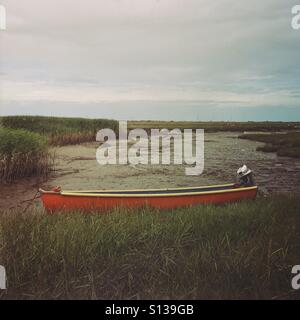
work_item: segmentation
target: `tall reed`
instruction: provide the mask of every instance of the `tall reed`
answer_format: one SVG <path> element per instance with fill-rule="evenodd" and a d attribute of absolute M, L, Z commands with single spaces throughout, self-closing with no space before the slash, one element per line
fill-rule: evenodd
<path fill-rule="evenodd" d="M 0 182 L 10 182 L 22 177 L 35 176 L 41 176 L 45 177 L 48 173 L 52 165 L 53 161 L 52 157 L 48 150 L 48 144 L 46 139 L 38 134 L 22 130 L 15 130 L 2 128 L 0 131 Z"/>
<path fill-rule="evenodd" d="M 32 116 L 7 116 L 0 119 L 3 127 L 14 129 L 23 129 L 40 134 L 48 138 L 49 143 L 52 145 L 61 145 L 76 144 L 86 142 L 95 141 L 97 131 L 104 128 L 109 128 L 113 130 L 117 133 L 118 131 L 118 122 L 114 120 L 104 119 L 94 119 L 74 118 L 33 116 Z"/>

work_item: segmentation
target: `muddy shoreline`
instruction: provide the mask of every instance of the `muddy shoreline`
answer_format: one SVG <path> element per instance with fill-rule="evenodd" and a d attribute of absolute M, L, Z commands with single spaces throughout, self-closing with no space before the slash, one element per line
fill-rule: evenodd
<path fill-rule="evenodd" d="M 30 203 L 24 201 L 34 197 L 39 186 L 49 190 L 54 186 L 60 186 L 64 189 L 132 189 L 175 187 L 207 185 L 232 182 L 238 167 L 245 163 L 254 171 L 255 180 L 263 194 L 267 194 L 277 192 L 284 193 L 299 192 L 300 170 L 300 159 L 280 157 L 273 153 L 256 152 L 257 147 L 263 145 L 263 143 L 248 140 L 238 139 L 239 132 L 218 132 L 205 134 L 205 162 L 203 175 L 197 176 L 185 176 L 185 165 L 110 165 L 102 166 L 97 163 L 95 157 L 98 143 L 91 143 L 53 148 L 56 155 L 55 171 L 50 175 L 47 181 L 42 181 L 36 178 L 24 179 L 14 183 L 0 186 L 1 197 L 0 202 L 0 211 L 19 207 L 24 208 Z M 38 199 L 33 205 L 38 207 L 42 206 Z"/>

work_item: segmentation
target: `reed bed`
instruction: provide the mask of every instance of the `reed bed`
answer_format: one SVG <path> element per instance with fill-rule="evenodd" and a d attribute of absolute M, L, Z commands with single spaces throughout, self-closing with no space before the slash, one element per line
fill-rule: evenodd
<path fill-rule="evenodd" d="M 52 166 L 53 162 L 53 158 L 48 150 L 48 144 L 45 138 L 44 138 L 38 134 L 22 130 L 5 129 L 3 127 L 0 131 L 0 182 L 11 182 L 19 178 L 33 176 L 46 177 Z"/>
<path fill-rule="evenodd" d="M 36 116 L 9 116 L 0 118 L 3 127 L 14 129 L 22 129 L 40 134 L 47 137 L 50 145 L 58 146 L 95 141 L 97 131 L 104 128 L 108 128 L 113 129 L 117 134 L 118 130 L 118 122 L 114 120 L 102 119 L 65 118 Z"/>
<path fill-rule="evenodd" d="M 154 121 L 150 120 L 148 121 L 129 121 L 128 126 L 129 129 L 142 128 L 148 131 L 152 128 L 156 128 L 161 129 L 165 128 L 170 130 L 175 128 L 184 129 L 203 129 L 207 132 L 219 132 L 228 131 L 235 132 L 254 131 L 270 132 L 285 131 L 300 130 L 300 122 L 277 122 L 267 121 L 259 122 L 249 121 L 245 122 L 225 121 Z"/>
<path fill-rule="evenodd" d="M 147 208 L 132 211 L 119 208 L 107 215 L 74 213 L 65 214 L 47 215 L 40 209 L 25 213 L 17 212 L 0 215 L 0 263 L 6 267 L 8 282 L 8 290 L 0 293 L 1 299 L 244 299 L 300 299 L 300 292 L 291 288 L 291 270 L 293 265 L 300 264 L 300 232 L 299 195 L 287 196 L 277 196 L 221 206 L 201 206 L 176 210 L 160 211 Z"/>
<path fill-rule="evenodd" d="M 257 151 L 272 152 L 276 152 L 280 156 L 287 156 L 296 158 L 300 158 L 300 132 L 290 132 L 286 133 L 282 133 L 262 134 L 244 134 L 239 136 L 239 138 L 263 142 L 266 145 L 257 147 Z"/>
<path fill-rule="evenodd" d="M 99 119 L 65 118 L 32 116 L 9 116 L 0 118 L 0 123 L 2 127 L 0 134 L 0 181 L 5 182 L 10 182 L 22 177 L 35 176 L 39 176 L 46 177 L 54 162 L 54 157 L 48 150 L 48 146 L 60 146 L 95 141 L 96 132 L 103 128 L 110 128 L 118 132 L 118 122 L 113 120 Z"/>

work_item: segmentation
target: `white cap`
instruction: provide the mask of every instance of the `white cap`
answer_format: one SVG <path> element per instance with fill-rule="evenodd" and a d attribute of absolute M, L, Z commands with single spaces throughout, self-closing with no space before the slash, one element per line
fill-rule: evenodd
<path fill-rule="evenodd" d="M 238 169 L 237 172 L 238 176 L 242 177 L 251 173 L 252 171 L 245 165 L 244 165 Z"/>

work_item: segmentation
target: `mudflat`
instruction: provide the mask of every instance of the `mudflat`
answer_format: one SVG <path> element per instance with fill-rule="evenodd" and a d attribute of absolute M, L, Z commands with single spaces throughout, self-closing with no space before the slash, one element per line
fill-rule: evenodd
<path fill-rule="evenodd" d="M 96 160 L 96 150 L 99 144 L 95 142 L 54 148 L 52 150 L 56 155 L 55 171 L 52 172 L 47 181 L 41 181 L 35 178 L 23 179 L 15 183 L 0 186 L 1 197 L 0 202 L 0 209 L 4 210 L 18 206 L 24 207 L 28 203 L 23 201 L 34 197 L 39 186 L 49 190 L 55 186 L 60 186 L 64 189 L 137 189 L 208 185 L 214 184 L 229 183 L 234 180 L 237 168 L 246 163 L 254 172 L 255 181 L 259 186 L 262 193 L 267 194 L 277 192 L 298 192 L 298 184 L 300 180 L 300 159 L 278 156 L 274 153 L 268 153 L 256 151 L 257 147 L 263 145 L 263 143 L 242 139 L 238 139 L 240 132 L 218 132 L 214 133 L 205 133 L 205 161 L 203 174 L 199 176 L 185 176 L 185 165 L 129 165 L 99 165 Z M 41 206 L 40 200 L 36 200 L 35 205 Z"/>

